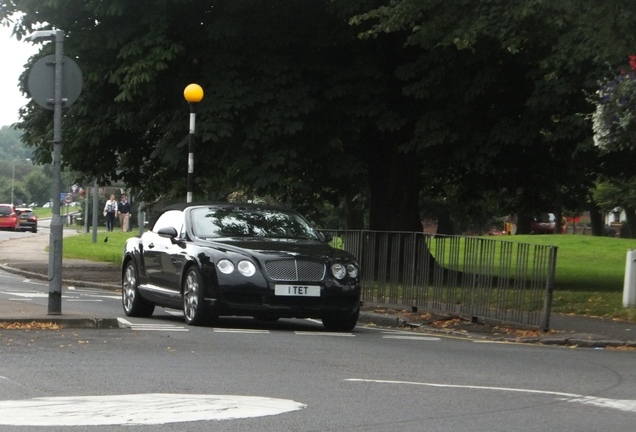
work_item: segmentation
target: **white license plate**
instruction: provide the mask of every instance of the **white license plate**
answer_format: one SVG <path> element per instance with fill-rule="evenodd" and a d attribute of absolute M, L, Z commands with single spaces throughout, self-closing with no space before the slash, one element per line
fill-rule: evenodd
<path fill-rule="evenodd" d="M 275 296 L 299 296 L 316 297 L 320 297 L 320 286 L 294 285 L 275 285 Z"/>

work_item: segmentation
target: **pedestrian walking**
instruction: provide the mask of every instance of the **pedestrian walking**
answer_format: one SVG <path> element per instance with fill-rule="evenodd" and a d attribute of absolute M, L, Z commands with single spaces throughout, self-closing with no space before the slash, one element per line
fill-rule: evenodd
<path fill-rule="evenodd" d="M 127 200 L 126 195 L 122 195 L 120 201 L 118 205 L 118 210 L 117 210 L 122 231 L 125 232 L 129 231 L 129 221 L 131 209 L 130 204 Z"/>
<path fill-rule="evenodd" d="M 115 195 L 111 193 L 110 199 L 106 202 L 103 213 L 106 219 L 106 223 L 107 231 L 113 231 L 113 227 L 116 213 L 117 213 L 118 204 L 115 199 Z"/>

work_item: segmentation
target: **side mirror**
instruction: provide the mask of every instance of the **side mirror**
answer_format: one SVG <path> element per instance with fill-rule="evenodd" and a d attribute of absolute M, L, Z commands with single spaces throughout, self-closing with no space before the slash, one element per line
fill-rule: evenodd
<path fill-rule="evenodd" d="M 161 228 L 158 232 L 158 235 L 162 237 L 166 237 L 171 239 L 175 239 L 177 237 L 178 233 L 174 227 L 163 227 L 165 228 Z"/>

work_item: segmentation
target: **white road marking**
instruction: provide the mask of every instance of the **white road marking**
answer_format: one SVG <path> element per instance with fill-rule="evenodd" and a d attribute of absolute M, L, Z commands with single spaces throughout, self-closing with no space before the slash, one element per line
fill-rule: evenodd
<path fill-rule="evenodd" d="M 29 292 L 7 291 L 2 291 L 3 295 L 4 294 L 20 297 L 29 298 L 44 298 L 49 296 L 49 294 L 47 293 L 35 292 Z"/>
<path fill-rule="evenodd" d="M 66 301 L 71 302 L 103 302 L 103 300 L 99 299 L 84 299 L 73 298 L 69 299 L 65 299 Z"/>
<path fill-rule="evenodd" d="M 613 399 L 582 395 L 570 393 L 527 389 L 498 387 L 484 386 L 443 384 L 416 382 L 384 380 L 358 379 L 345 379 L 345 381 L 356 382 L 364 382 L 388 384 L 412 385 L 445 388 L 450 388 L 480 390 L 540 394 L 555 396 L 560 400 L 568 402 L 573 402 L 607 408 L 611 408 L 623 411 L 632 412 L 636 412 L 636 400 L 624 399 Z"/>
<path fill-rule="evenodd" d="M 430 341 L 441 341 L 441 338 L 437 337 L 421 336 L 399 335 L 383 335 L 382 338 L 385 339 L 392 339 L 409 340 Z"/>
<path fill-rule="evenodd" d="M 235 333 L 256 334 L 268 334 L 271 332 L 268 330 L 244 329 L 221 328 L 215 328 L 212 330 L 216 333 Z"/>
<path fill-rule="evenodd" d="M 356 337 L 356 335 L 349 333 L 327 332 L 321 332 L 315 331 L 317 332 L 309 331 L 295 331 L 295 334 L 299 335 L 316 336 L 321 336 L 342 337 Z"/>
<path fill-rule="evenodd" d="M 119 316 L 117 319 L 119 327 L 124 327 L 124 328 L 132 326 L 132 323 L 129 321 L 123 318 L 119 318 Z"/>
<path fill-rule="evenodd" d="M 153 326 L 143 326 L 135 325 L 131 327 L 131 330 L 136 331 L 160 331 L 183 332 L 187 332 L 190 330 L 184 327 L 174 326 L 159 326 L 161 325 Z"/>
<path fill-rule="evenodd" d="M 120 300 L 121 298 L 121 296 L 103 295 L 99 295 L 87 294 L 87 297 L 101 298 L 105 299 L 109 299 Z"/>
<path fill-rule="evenodd" d="M 68 290 L 70 291 L 74 291 L 78 293 L 94 293 L 92 294 L 98 293 L 104 291 L 99 289 L 83 288 L 78 288 L 74 286 L 68 286 Z"/>
<path fill-rule="evenodd" d="M 152 425 L 198 421 L 207 421 L 237 419 L 276 415 L 303 409 L 307 405 L 291 400 L 251 396 L 214 395 L 159 394 L 133 394 L 129 395 L 58 397 L 47 397 L 22 400 L 0 401 L 0 424 L 18 426 L 92 426 L 115 425 Z"/>
<path fill-rule="evenodd" d="M 21 386 L 22 385 L 17 382 L 12 380 L 4 376 L 0 376 L 0 380 L 3 380 L 15 385 Z"/>
<path fill-rule="evenodd" d="M 168 331 L 183 332 L 187 332 L 190 330 L 182 326 L 179 326 L 171 324 L 153 323 L 133 323 L 123 318 L 117 318 L 118 324 L 120 328 L 128 328 L 135 331 Z"/>
<path fill-rule="evenodd" d="M 0 274 L 0 279 L 18 279 L 21 277 L 19 276 L 7 274 L 2 274 L 1 276 Z M 25 283 L 29 283 L 33 282 L 32 279 L 28 278 L 24 278 L 20 281 Z M 42 284 L 40 281 L 35 281 L 35 283 Z M 7 265 L 6 263 L 3 265 Z"/>
<path fill-rule="evenodd" d="M 181 311 L 166 309 L 164 309 L 164 312 L 171 315 L 181 317 L 183 316 L 183 312 Z"/>
<path fill-rule="evenodd" d="M 72 286 L 68 286 L 68 290 L 73 292 L 74 295 L 83 295 L 87 297 L 103 298 L 110 299 L 117 299 L 117 300 L 121 299 L 121 295 L 110 294 L 106 291 L 99 289 L 83 288 L 79 288 Z"/>

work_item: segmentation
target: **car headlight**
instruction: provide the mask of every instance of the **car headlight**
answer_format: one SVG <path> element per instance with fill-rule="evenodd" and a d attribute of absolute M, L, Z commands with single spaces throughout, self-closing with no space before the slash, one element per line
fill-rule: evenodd
<path fill-rule="evenodd" d="M 346 266 L 347 270 L 347 274 L 352 278 L 356 278 L 358 275 L 359 274 L 357 266 L 356 266 L 353 264 L 349 264 Z"/>
<path fill-rule="evenodd" d="M 234 270 L 234 264 L 230 261 L 226 259 L 222 259 L 217 263 L 217 267 L 219 271 L 225 274 L 229 274 L 233 272 Z"/>
<path fill-rule="evenodd" d="M 346 276 L 347 272 L 347 271 L 344 265 L 339 263 L 336 263 L 331 266 L 332 275 L 333 274 L 336 279 L 342 279 Z"/>
<path fill-rule="evenodd" d="M 243 275 L 247 277 L 249 277 L 255 274 L 256 270 L 255 266 L 252 262 L 245 260 L 243 260 L 238 263 L 237 268 L 239 272 Z"/>

